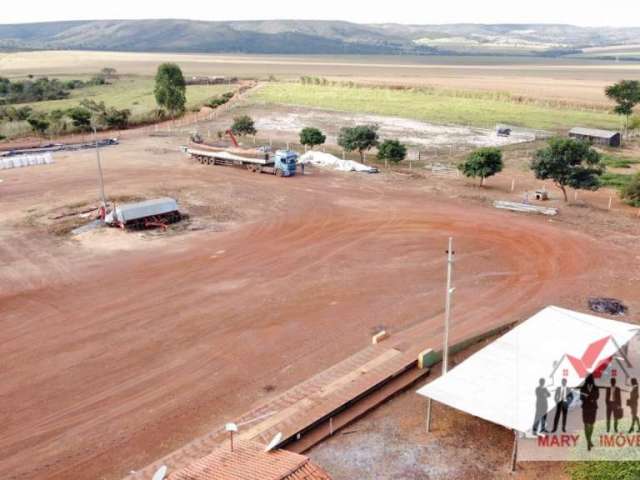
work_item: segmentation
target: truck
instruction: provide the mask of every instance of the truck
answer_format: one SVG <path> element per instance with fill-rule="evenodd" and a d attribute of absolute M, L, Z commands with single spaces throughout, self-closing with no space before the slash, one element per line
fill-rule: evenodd
<path fill-rule="evenodd" d="M 217 151 L 213 149 L 195 148 L 188 147 L 185 152 L 201 164 L 235 166 L 240 168 L 244 168 L 252 172 L 259 173 L 267 173 L 282 177 L 294 176 L 296 172 L 298 154 L 290 150 L 278 150 L 273 154 L 266 152 L 258 157 L 253 157 L 245 155 L 241 155 L 224 150 Z"/>

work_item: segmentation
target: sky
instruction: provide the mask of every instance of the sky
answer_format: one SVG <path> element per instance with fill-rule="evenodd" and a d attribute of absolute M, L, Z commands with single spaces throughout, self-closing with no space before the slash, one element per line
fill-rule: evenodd
<path fill-rule="evenodd" d="M 5 1 L 0 11 L 0 24 L 64 20 L 101 19 L 181 18 L 200 20 L 244 20 L 291 19 L 343 20 L 361 23 L 383 23 L 387 22 L 421 24 L 462 23 L 563 23 L 584 26 L 640 26 L 640 2 L 636 0 L 620 0 L 608 3 L 601 0 L 538 0 L 534 2 L 518 0 L 448 0 L 444 1 L 422 0 L 396 0 L 384 3 L 379 0 L 324 0 L 320 1 L 282 0 L 246 0 L 239 2 L 220 0 L 185 0 L 175 1 L 159 0 L 151 2 L 143 0 L 110 0 L 103 2 L 89 2 L 85 0 L 37 0 L 14 2 Z"/>

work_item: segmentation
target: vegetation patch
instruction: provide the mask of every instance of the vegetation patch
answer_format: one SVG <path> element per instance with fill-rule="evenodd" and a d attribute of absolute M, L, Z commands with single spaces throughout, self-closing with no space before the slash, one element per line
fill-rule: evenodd
<path fill-rule="evenodd" d="M 154 94 L 154 79 L 131 76 L 126 77 L 120 76 L 107 83 L 87 85 L 71 90 L 68 96 L 61 99 L 32 102 L 16 105 L 0 106 L 0 137 L 13 138 L 30 134 L 34 130 L 28 122 L 29 118 L 34 115 L 41 119 L 44 114 L 49 124 L 47 133 L 57 134 L 75 132 L 87 128 L 86 122 L 80 119 L 79 127 L 67 113 L 74 110 L 80 117 L 82 114 L 78 109 L 87 110 L 88 106 L 97 107 L 100 111 L 96 113 L 105 120 L 106 128 L 120 128 L 123 124 L 123 111 L 129 111 L 126 121 L 128 126 L 152 123 L 162 119 L 158 114 L 158 108 Z M 186 110 L 193 110 L 205 105 L 212 97 L 224 95 L 235 87 L 227 85 L 194 85 L 186 87 Z"/>
<path fill-rule="evenodd" d="M 600 181 L 602 186 L 610 187 L 619 189 L 623 188 L 630 183 L 633 175 L 611 172 L 606 172 L 600 176 Z"/>
<path fill-rule="evenodd" d="M 621 157 L 613 156 L 615 155 L 604 154 L 602 158 L 603 163 L 608 167 L 615 168 L 621 168 L 628 169 L 632 167 L 633 165 L 640 164 L 640 159 L 629 158 Z"/>

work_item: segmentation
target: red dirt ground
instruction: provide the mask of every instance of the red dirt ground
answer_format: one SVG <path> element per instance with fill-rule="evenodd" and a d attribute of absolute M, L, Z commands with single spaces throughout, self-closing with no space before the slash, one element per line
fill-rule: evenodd
<path fill-rule="evenodd" d="M 639 255 L 576 231 L 559 221 L 495 211 L 469 200 L 438 198 L 419 182 L 378 175 L 336 174 L 314 170 L 303 177 L 284 179 L 227 168 L 196 165 L 174 151 L 176 139 L 148 138 L 104 150 L 107 194 L 140 195 L 174 194 L 193 214 L 211 218 L 205 229 L 146 238 L 113 231 L 93 234 L 81 242 L 52 236 L 42 224 L 49 211 L 77 202 L 95 201 L 95 169 L 91 151 L 57 156 L 57 164 L 2 172 L 0 234 L 0 409 L 3 431 L 0 441 L 0 477 L 11 479 L 115 479 L 150 462 L 250 408 L 256 401 L 284 390 L 366 346 L 374 329 L 382 325 L 394 333 L 426 321 L 435 337 L 440 335 L 446 238 L 455 236 L 455 335 L 523 318 L 549 303 L 584 309 L 587 295 L 611 295 L 624 299 L 635 313 L 640 307 Z M 226 208 L 224 222 L 215 215 L 219 206 Z"/>

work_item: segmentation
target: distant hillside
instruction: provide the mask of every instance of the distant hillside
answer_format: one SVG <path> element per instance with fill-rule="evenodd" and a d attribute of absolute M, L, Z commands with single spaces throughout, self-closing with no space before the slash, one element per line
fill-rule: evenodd
<path fill-rule="evenodd" d="M 464 24 L 438 25 L 362 24 L 334 21 L 298 21 L 284 20 L 262 21 L 212 22 L 185 20 L 108 20 L 104 21 L 77 21 L 6 25 L 0 25 L 0 48 L 5 50 L 28 49 L 67 49 L 158 52 L 313 54 L 443 54 L 457 53 L 474 54 L 511 54 L 560 55 L 591 48 L 640 43 L 640 28 L 587 28 L 564 25 L 489 25 Z"/>

